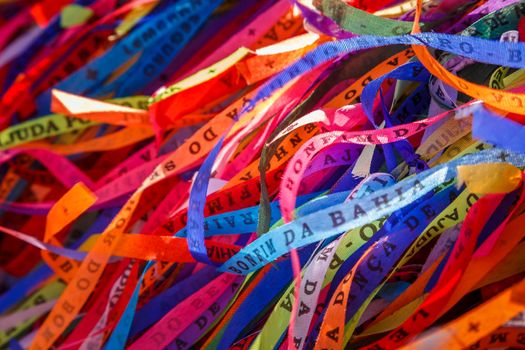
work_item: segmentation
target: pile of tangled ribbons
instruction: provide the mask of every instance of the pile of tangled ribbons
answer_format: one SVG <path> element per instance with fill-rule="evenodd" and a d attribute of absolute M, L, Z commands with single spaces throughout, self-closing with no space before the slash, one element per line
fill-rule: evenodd
<path fill-rule="evenodd" d="M 280 349 L 363 349 L 368 350 L 525 349 L 525 14 L 524 0 L 129 0 L 0 0 L 0 348 L 41 350 L 144 349 Z"/>

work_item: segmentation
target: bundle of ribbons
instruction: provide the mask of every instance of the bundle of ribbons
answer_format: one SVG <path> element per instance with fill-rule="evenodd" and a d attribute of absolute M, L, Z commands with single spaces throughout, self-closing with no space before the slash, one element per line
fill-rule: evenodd
<path fill-rule="evenodd" d="M 525 349 L 525 0 L 368 0 L 0 0 L 0 349 L 368 349 Z"/>

